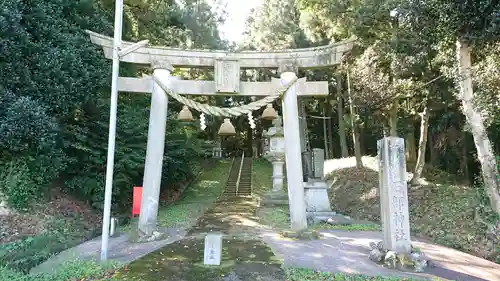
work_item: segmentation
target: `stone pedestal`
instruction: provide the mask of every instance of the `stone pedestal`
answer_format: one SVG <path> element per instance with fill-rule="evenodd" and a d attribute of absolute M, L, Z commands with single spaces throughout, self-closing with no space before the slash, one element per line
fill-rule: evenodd
<path fill-rule="evenodd" d="M 315 222 L 325 221 L 332 216 L 336 214 L 332 211 L 327 191 L 328 186 L 327 186 L 326 182 L 322 180 L 316 181 L 310 181 L 304 183 L 304 188 L 306 207 L 307 216 Z"/>
<path fill-rule="evenodd" d="M 407 182 L 405 156 L 404 139 L 395 137 L 388 137 L 377 141 L 379 162 L 379 181 L 380 191 L 381 213 L 383 236 L 383 243 L 384 247 L 397 253 L 405 254 L 409 254 L 411 251 L 410 230 L 408 205 Z"/>
<path fill-rule="evenodd" d="M 271 191 L 265 194 L 260 202 L 260 206 L 271 206 L 269 207 L 276 206 L 289 206 L 288 195 L 285 191 L 281 190 L 279 191 Z"/>
<path fill-rule="evenodd" d="M 272 191 L 275 192 L 282 191 L 283 189 L 284 176 L 283 172 L 284 168 L 284 161 L 274 161 L 272 162 L 273 170 L 273 186 Z"/>

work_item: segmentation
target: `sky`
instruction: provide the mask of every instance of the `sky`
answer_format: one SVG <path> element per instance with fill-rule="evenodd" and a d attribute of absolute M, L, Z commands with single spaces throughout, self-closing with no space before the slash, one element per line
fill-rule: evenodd
<path fill-rule="evenodd" d="M 260 6 L 263 0 L 221 0 L 222 4 L 226 4 L 226 9 L 228 16 L 225 23 L 220 27 L 222 38 L 227 40 L 232 41 L 237 43 L 243 41 L 243 34 L 245 27 L 245 21 L 249 14 L 251 9 Z"/>

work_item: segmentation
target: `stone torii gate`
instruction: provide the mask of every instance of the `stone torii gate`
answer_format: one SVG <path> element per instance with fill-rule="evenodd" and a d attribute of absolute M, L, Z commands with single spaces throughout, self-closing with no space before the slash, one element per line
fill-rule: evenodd
<path fill-rule="evenodd" d="M 113 119 L 113 100 L 116 108 L 116 98 L 113 98 L 113 91 L 145 93 L 152 93 L 147 147 L 143 185 L 143 192 L 139 222 L 139 230 L 145 235 L 151 235 L 156 228 L 164 146 L 168 99 L 165 89 L 183 95 L 224 95 L 269 96 L 290 83 L 283 98 L 283 122 L 285 141 L 285 157 L 288 180 L 288 194 L 290 206 L 291 228 L 296 230 L 305 229 L 307 225 L 304 197 L 304 190 L 297 96 L 328 96 L 328 82 L 306 82 L 305 78 L 296 79 L 298 68 L 304 69 L 333 66 L 340 63 L 343 54 L 352 48 L 355 39 L 320 47 L 263 52 L 251 51 L 235 52 L 200 50 L 190 50 L 162 47 L 147 47 L 145 42 L 136 43 L 121 41 L 121 27 L 117 33 L 116 26 L 122 24 L 115 19 L 115 38 L 88 31 L 92 42 L 102 47 L 105 57 L 114 61 L 114 68 L 118 66 L 119 61 L 140 64 L 151 65 L 154 70 L 153 75 L 141 78 L 119 77 L 117 71 L 113 70 L 112 100 L 111 117 Z M 172 75 L 173 67 L 207 67 L 215 69 L 215 81 L 184 81 Z M 273 78 L 271 82 L 240 82 L 240 70 L 250 68 L 275 68 L 281 74 L 280 79 Z M 105 201 L 105 216 L 103 224 L 103 244 L 100 258 L 106 260 L 109 219 L 106 215 L 111 207 L 111 190 L 107 190 Z M 108 177 L 112 179 L 112 167 L 114 151 L 114 132 L 110 130 L 110 145 L 108 151 L 108 165 L 111 157 L 111 172 L 108 166 L 106 187 L 112 189 Z M 117 15 L 122 12 L 117 6 Z"/>

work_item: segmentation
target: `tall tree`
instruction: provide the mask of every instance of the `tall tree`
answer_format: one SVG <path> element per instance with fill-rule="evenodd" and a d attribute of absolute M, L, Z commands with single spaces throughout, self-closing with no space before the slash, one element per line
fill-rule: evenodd
<path fill-rule="evenodd" d="M 480 110 L 476 105 L 480 97 L 474 94 L 472 72 L 471 51 L 474 46 L 481 47 L 497 41 L 500 37 L 500 2 L 495 0 L 485 1 L 470 1 L 466 0 L 450 2 L 443 0 L 432 0 L 430 1 L 402 3 L 400 7 L 403 14 L 417 26 L 423 30 L 429 31 L 440 37 L 443 42 L 449 46 L 455 41 L 456 48 L 456 82 L 459 87 L 458 97 L 462 105 L 462 111 L 471 129 L 481 168 L 483 180 L 492 208 L 500 215 L 500 177 L 493 149 Z"/>
<path fill-rule="evenodd" d="M 342 158 L 346 158 L 349 156 L 348 153 L 348 149 L 346 135 L 346 131 L 344 117 L 342 87 L 342 77 L 340 72 L 337 72 L 335 78 L 336 76 L 336 85 L 337 93 L 336 91 L 337 101 L 338 126 L 339 134 L 339 141 L 341 149 L 341 154 Z"/>

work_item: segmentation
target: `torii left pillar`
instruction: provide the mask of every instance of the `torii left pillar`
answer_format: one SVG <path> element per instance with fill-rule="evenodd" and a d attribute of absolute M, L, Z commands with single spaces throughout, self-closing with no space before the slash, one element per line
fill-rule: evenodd
<path fill-rule="evenodd" d="M 140 235 L 151 236 L 157 229 L 157 219 L 162 172 L 167 115 L 168 103 L 168 97 L 164 90 L 152 79 L 153 86 L 152 93 L 150 111 L 146 156 L 143 183 L 143 189 L 138 228 Z M 174 68 L 168 63 L 163 61 L 151 63 L 154 70 L 153 76 L 169 77 L 168 82 L 173 78 L 170 75 Z"/>

